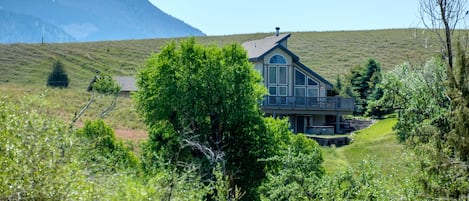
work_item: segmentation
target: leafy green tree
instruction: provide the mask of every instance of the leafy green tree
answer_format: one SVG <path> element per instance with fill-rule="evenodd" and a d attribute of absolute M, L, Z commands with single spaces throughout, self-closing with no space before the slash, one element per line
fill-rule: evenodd
<path fill-rule="evenodd" d="M 324 169 L 321 165 L 323 160 L 319 145 L 313 140 L 307 138 L 303 135 L 293 135 L 290 131 L 289 140 L 283 141 L 288 145 L 282 147 L 278 155 L 265 159 L 275 166 L 274 167 L 270 167 L 271 171 L 268 175 L 268 180 L 262 185 L 261 189 L 263 198 L 269 200 L 312 200 L 316 199 L 317 187 L 324 173 Z M 288 126 L 288 122 L 283 124 Z"/>
<path fill-rule="evenodd" d="M 425 130 L 420 129 L 425 125 L 435 125 L 449 109 L 449 102 L 445 93 L 446 71 L 443 61 L 435 58 L 429 61 L 422 68 L 415 68 L 406 63 L 385 74 L 382 86 L 384 90 L 383 96 L 378 102 L 378 104 L 396 110 L 398 114 L 398 122 L 394 128 L 401 141 L 408 141 L 411 143 L 421 141 L 425 142 L 429 140 Z"/>
<path fill-rule="evenodd" d="M 103 73 L 101 73 L 95 77 L 94 81 L 91 85 L 91 89 L 101 94 L 106 95 L 112 95 L 117 96 L 119 93 L 121 88 L 117 82 L 113 79 L 111 75 Z"/>
<path fill-rule="evenodd" d="M 384 96 L 380 101 L 384 104 L 392 105 L 398 112 L 398 122 L 394 128 L 400 139 L 417 153 L 419 160 L 419 168 L 424 174 L 419 175 L 420 186 L 424 193 L 423 197 L 430 199 L 460 199 L 468 196 L 469 176 L 467 165 L 469 154 L 467 150 L 468 139 L 467 124 L 468 119 L 467 90 L 467 66 L 465 53 L 458 53 L 458 65 L 461 73 L 466 73 L 466 75 L 460 75 L 457 84 L 453 84 L 447 78 L 447 65 L 441 59 L 434 59 L 430 61 L 422 68 L 412 68 L 407 64 L 400 66 L 385 76 L 384 83 Z"/>
<path fill-rule="evenodd" d="M 378 100 L 382 94 L 380 90 L 377 86 L 381 81 L 381 68 L 379 63 L 372 59 L 369 59 L 365 65 L 361 66 L 355 66 L 351 71 L 348 77 L 349 82 L 344 92 L 351 97 L 355 98 L 355 102 L 356 106 L 355 115 L 363 115 L 366 113 L 368 104 L 371 101 Z M 368 115 L 375 115 L 373 111 Z"/>
<path fill-rule="evenodd" d="M 196 43 L 195 38 L 182 41 L 178 46 L 173 42 L 168 44 L 158 53 L 151 56 L 147 61 L 145 67 L 138 75 L 138 82 L 139 90 L 136 94 L 137 107 L 149 129 L 149 140 L 143 150 L 145 156 L 144 163 L 147 170 L 152 171 L 159 160 L 174 165 L 182 163 L 188 164 L 193 163 L 200 164 L 200 174 L 213 180 L 212 170 L 217 164 L 221 165 L 223 174 L 230 178 L 230 189 L 240 188 L 246 193 L 243 198 L 247 200 L 257 200 L 256 189 L 265 177 L 265 163 L 257 159 L 271 156 L 270 150 L 275 149 L 275 145 L 271 145 L 271 136 L 267 136 L 262 113 L 259 106 L 262 97 L 265 93 L 265 89 L 259 84 L 261 77 L 252 67 L 248 60 L 245 50 L 239 44 L 233 44 L 223 47 L 211 46 L 205 47 Z"/>

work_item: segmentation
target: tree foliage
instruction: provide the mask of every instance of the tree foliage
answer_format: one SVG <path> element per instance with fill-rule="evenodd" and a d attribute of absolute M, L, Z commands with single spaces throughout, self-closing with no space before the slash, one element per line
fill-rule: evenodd
<path fill-rule="evenodd" d="M 145 159 L 148 167 L 160 159 L 174 165 L 181 163 L 200 163 L 201 175 L 209 175 L 215 164 L 220 164 L 225 175 L 229 176 L 232 189 L 236 186 L 247 192 L 243 198 L 249 200 L 255 199 L 255 189 L 265 177 L 265 164 L 257 159 L 270 156 L 270 150 L 274 149 L 271 143 L 271 137 L 267 135 L 259 103 L 266 90 L 260 84 L 261 78 L 249 62 L 245 51 L 241 46 L 234 44 L 223 47 L 210 46 L 205 47 L 196 43 L 195 38 L 182 41 L 179 45 L 173 42 L 168 44 L 158 53 L 151 56 L 147 61 L 145 67 L 138 75 L 138 82 L 139 90 L 136 95 L 138 108 L 150 130 L 150 137 L 144 152 L 149 158 Z"/>
<path fill-rule="evenodd" d="M 106 95 L 112 95 L 117 96 L 119 93 L 121 88 L 117 82 L 113 79 L 111 75 L 103 73 L 99 73 L 101 74 L 95 76 L 94 80 L 91 84 L 91 90 L 93 90 L 101 94 Z"/>
<path fill-rule="evenodd" d="M 0 166 L 2 169 L 0 172 L 0 200 L 91 200 L 96 199 L 93 195 L 94 184 L 86 179 L 86 175 L 79 164 L 80 159 L 76 156 L 76 140 L 68 131 L 64 124 L 57 119 L 46 115 L 40 110 L 32 108 L 33 105 L 41 107 L 45 106 L 41 99 L 36 97 L 26 100 L 21 100 L 17 102 L 13 102 L 7 97 L 0 97 Z"/>
<path fill-rule="evenodd" d="M 265 160 L 274 165 L 274 167 L 270 167 L 271 171 L 268 175 L 268 178 L 261 188 L 263 198 L 270 200 L 313 200 L 316 196 L 316 192 L 319 183 L 324 173 L 324 169 L 321 165 L 323 160 L 319 145 L 313 140 L 309 139 L 303 135 L 288 135 L 289 139 L 285 141 L 287 145 L 282 147 L 279 154 Z"/>
<path fill-rule="evenodd" d="M 421 129 L 423 124 L 438 124 L 442 116 L 449 108 L 449 102 L 445 94 L 446 70 L 444 63 L 438 59 L 432 59 L 420 68 L 413 67 L 406 63 L 385 74 L 383 82 L 381 86 L 384 90 L 383 97 L 377 103 L 383 107 L 391 108 L 397 111 L 399 117 L 398 122 L 394 128 L 401 141 L 411 140 L 424 141 L 428 141 L 428 133 Z"/>
<path fill-rule="evenodd" d="M 395 127 L 396 132 L 401 140 L 406 142 L 419 155 L 420 170 L 425 173 L 419 176 L 421 187 L 425 193 L 424 197 L 435 198 L 443 198 L 460 199 L 469 196 L 468 184 L 469 172 L 467 163 L 469 158 L 468 144 L 469 134 L 467 129 L 468 115 L 468 102 L 467 71 L 468 67 L 466 62 L 467 56 L 464 52 L 459 51 L 458 60 L 459 73 L 466 74 L 458 76 L 458 84 L 453 84 L 447 79 L 448 67 L 442 60 L 436 59 L 431 60 L 419 70 L 412 68 L 407 63 L 386 74 L 383 83 L 385 92 L 381 102 L 397 109 L 399 120 Z"/>
<path fill-rule="evenodd" d="M 65 71 L 63 65 L 60 61 L 56 61 L 53 65 L 53 68 L 51 73 L 49 74 L 47 82 L 47 86 L 52 87 L 59 87 L 64 88 L 68 87 L 69 83 L 69 79 L 68 76 Z"/>
<path fill-rule="evenodd" d="M 356 109 L 354 113 L 356 115 L 362 115 L 366 114 L 369 101 L 374 101 L 380 99 L 382 95 L 382 89 L 376 86 L 382 81 L 380 64 L 373 59 L 369 59 L 365 65 L 361 66 L 356 66 L 352 68 L 350 73 L 347 78 L 348 82 L 345 89 L 345 93 L 349 96 L 355 98 Z M 380 117 L 384 114 L 388 112 L 384 111 L 381 111 L 377 108 L 372 108 L 368 114 L 368 115 L 373 116 L 378 116 Z"/>
<path fill-rule="evenodd" d="M 102 119 L 94 121 L 86 121 L 84 127 L 76 131 L 76 135 L 82 140 L 81 144 L 87 144 L 82 153 L 84 153 L 83 158 L 90 168 L 95 164 L 99 164 L 94 171 L 116 171 L 117 168 L 138 170 L 138 161 L 135 155 L 121 142 L 116 140 L 114 132 L 110 127 L 105 124 Z"/>
<path fill-rule="evenodd" d="M 468 164 L 469 154 L 469 133 L 467 129 L 469 117 L 468 93 L 469 89 L 467 76 L 469 68 L 467 62 L 468 57 L 464 49 L 458 46 L 457 54 L 454 54 L 453 45 L 454 32 L 460 20 L 467 16 L 466 2 L 459 0 L 420 0 L 420 6 L 422 20 L 426 27 L 438 35 L 442 46 L 442 57 L 447 63 L 438 65 L 429 72 L 434 77 L 425 76 L 426 72 L 420 72 L 416 74 L 417 80 L 407 77 L 392 78 L 394 85 L 405 85 L 400 89 L 409 92 L 406 99 L 401 95 L 392 101 L 411 104 L 402 104 L 399 110 L 399 121 L 396 128 L 401 137 L 411 144 L 420 158 L 420 168 L 424 173 L 419 179 L 426 196 L 432 199 L 466 199 L 469 195 L 469 168 Z M 399 94 L 391 91 L 388 86 L 386 94 Z M 457 55 L 457 65 L 454 64 L 455 55 Z M 408 90 L 407 86 L 414 87 Z M 404 79 L 400 83 L 399 79 Z"/>

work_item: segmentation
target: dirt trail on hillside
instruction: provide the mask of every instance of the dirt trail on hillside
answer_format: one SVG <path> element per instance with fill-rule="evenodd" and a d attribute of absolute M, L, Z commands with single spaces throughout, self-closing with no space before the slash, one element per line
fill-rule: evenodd
<path fill-rule="evenodd" d="M 122 140 L 127 140 L 139 143 L 140 142 L 144 140 L 148 139 L 148 135 L 146 131 L 145 130 L 141 130 L 123 129 L 115 129 L 115 133 L 116 137 Z"/>

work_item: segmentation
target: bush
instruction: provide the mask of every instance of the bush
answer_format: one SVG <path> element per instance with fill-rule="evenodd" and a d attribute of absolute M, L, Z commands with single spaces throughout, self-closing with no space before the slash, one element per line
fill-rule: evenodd
<path fill-rule="evenodd" d="M 269 119 L 267 123 L 271 132 L 278 139 L 283 139 L 285 144 L 281 144 L 281 150 L 278 151 L 276 156 L 264 160 L 270 163 L 269 168 L 271 172 L 269 172 L 267 179 L 260 188 L 262 195 L 262 200 L 310 200 L 316 198 L 316 187 L 324 174 L 324 169 L 321 165 L 323 160 L 321 151 L 317 142 L 308 138 L 303 135 L 295 135 L 288 130 L 288 120 L 275 120 Z"/>
<path fill-rule="evenodd" d="M 82 148 L 86 150 L 82 152 L 85 162 L 96 167 L 95 171 L 114 171 L 120 169 L 136 169 L 138 164 L 137 157 L 121 142 L 116 140 L 114 132 L 110 127 L 105 124 L 103 120 L 85 121 L 85 126 L 77 131 L 77 136 L 81 138 L 82 142 L 80 143 L 88 145 L 88 146 Z"/>
<path fill-rule="evenodd" d="M 59 61 L 58 61 L 53 64 L 53 69 L 51 73 L 49 74 L 47 82 L 47 86 L 54 87 L 66 88 L 69 84 L 69 80 L 68 76 L 65 71 L 63 67 L 63 64 Z"/>
<path fill-rule="evenodd" d="M 0 98 L 0 200 L 93 200 L 91 192 L 95 185 L 88 182 L 84 173 L 81 168 L 75 155 L 76 151 L 75 146 L 76 140 L 70 135 L 64 124 L 55 119 L 40 113 L 30 107 L 41 103 L 41 99 L 36 98 L 18 103 L 14 103 L 6 98 Z M 44 107 L 42 104 L 38 107 Z"/>
<path fill-rule="evenodd" d="M 113 80 L 112 76 L 107 74 L 102 74 L 100 75 L 95 77 L 95 81 L 96 82 L 92 83 L 91 88 L 92 89 L 101 94 L 108 95 L 118 95 L 119 91 L 120 93 L 121 88 L 117 82 Z"/>

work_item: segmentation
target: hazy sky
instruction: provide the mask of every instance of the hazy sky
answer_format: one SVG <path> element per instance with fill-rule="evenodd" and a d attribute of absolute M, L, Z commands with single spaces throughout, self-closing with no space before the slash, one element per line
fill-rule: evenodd
<path fill-rule="evenodd" d="M 419 17 L 419 0 L 291 0 L 285 1 L 271 0 L 151 0 L 149 1 L 165 12 L 199 29 L 208 35 L 225 35 L 245 33 L 268 32 L 273 32 L 276 26 L 281 27 L 281 31 L 289 32 L 302 31 L 358 30 L 422 27 Z"/>

